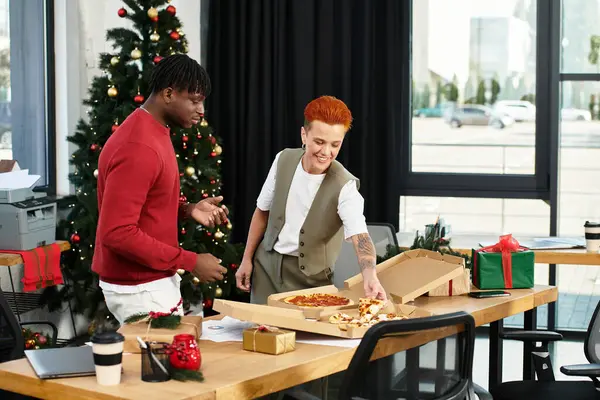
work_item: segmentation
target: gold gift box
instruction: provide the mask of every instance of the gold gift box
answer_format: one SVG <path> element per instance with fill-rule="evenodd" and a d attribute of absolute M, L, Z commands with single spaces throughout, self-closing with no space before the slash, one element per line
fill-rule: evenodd
<path fill-rule="evenodd" d="M 438 297 L 447 296 L 456 296 L 471 293 L 471 286 L 470 269 L 465 268 L 461 275 L 444 284 L 439 286 L 432 290 L 427 294 L 430 296 L 434 296 Z"/>
<path fill-rule="evenodd" d="M 190 334 L 196 337 L 196 341 L 200 339 L 202 328 L 202 316 L 183 316 L 181 319 L 181 324 L 175 329 L 162 328 L 158 329 L 150 327 L 148 331 L 148 323 L 144 322 L 125 324 L 118 329 L 118 332 L 122 334 L 125 338 L 123 351 L 126 353 L 141 353 L 140 345 L 136 338 L 139 336 L 143 340 L 150 342 L 163 342 L 171 344 L 175 335 L 182 334 Z"/>
<path fill-rule="evenodd" d="M 277 328 L 273 328 L 269 327 L 265 328 L 256 327 L 243 330 L 243 349 L 249 351 L 257 352 L 275 355 L 287 353 L 295 350 L 295 345 L 296 335 L 295 331 L 282 330 Z"/>

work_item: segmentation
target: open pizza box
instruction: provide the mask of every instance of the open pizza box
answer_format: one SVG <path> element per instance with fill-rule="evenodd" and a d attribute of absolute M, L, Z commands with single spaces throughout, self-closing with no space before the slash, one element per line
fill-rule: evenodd
<path fill-rule="evenodd" d="M 284 328 L 346 338 L 361 338 L 369 327 L 339 326 L 330 322 L 330 317 L 340 312 L 353 317 L 359 314 L 358 305 L 359 299 L 364 297 L 363 280 L 360 274 L 346 280 L 343 289 L 339 289 L 332 285 L 271 295 L 266 306 L 222 300 L 214 300 L 213 309 L 220 313 L 237 319 Z M 401 317 L 416 318 L 432 315 L 429 311 L 407 304 L 422 295 L 462 274 L 464 269 L 464 258 L 418 249 L 407 251 L 387 260 L 377 266 L 378 277 L 390 300 L 386 306 L 380 313 L 393 313 Z M 300 307 L 283 301 L 291 296 L 317 293 L 331 294 L 344 297 L 350 300 L 349 305 L 330 307 Z"/>

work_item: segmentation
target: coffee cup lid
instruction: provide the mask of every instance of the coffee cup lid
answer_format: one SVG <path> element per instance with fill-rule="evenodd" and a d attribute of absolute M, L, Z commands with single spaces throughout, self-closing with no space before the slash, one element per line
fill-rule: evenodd
<path fill-rule="evenodd" d="M 124 336 L 116 331 L 112 331 L 108 332 L 96 333 L 90 339 L 92 343 L 99 344 L 110 344 L 122 342 L 124 341 Z"/>
<path fill-rule="evenodd" d="M 586 224 L 585 222 L 584 227 L 593 227 L 595 228 L 600 227 L 600 223 L 598 222 L 594 222 L 586 221 Z"/>

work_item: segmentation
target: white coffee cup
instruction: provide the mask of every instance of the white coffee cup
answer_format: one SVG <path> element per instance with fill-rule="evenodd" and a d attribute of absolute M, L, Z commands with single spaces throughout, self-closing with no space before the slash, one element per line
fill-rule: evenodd
<path fill-rule="evenodd" d="M 600 223 L 586 221 L 584 225 L 586 242 L 586 248 L 587 252 L 591 252 L 596 253 L 600 250 Z"/>
<path fill-rule="evenodd" d="M 98 384 L 103 385 L 116 385 L 120 384 L 122 368 L 122 359 L 124 340 L 124 336 L 117 332 L 95 333 L 91 339 L 93 350 L 96 374 Z"/>

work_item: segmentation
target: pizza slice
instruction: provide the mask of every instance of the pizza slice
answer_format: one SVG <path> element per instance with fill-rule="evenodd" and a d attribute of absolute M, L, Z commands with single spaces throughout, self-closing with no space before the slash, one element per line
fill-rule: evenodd
<path fill-rule="evenodd" d="M 381 300 L 369 298 L 359 298 L 359 312 L 360 320 L 366 323 L 370 322 L 373 318 L 378 315 L 385 305 L 385 302 Z"/>

